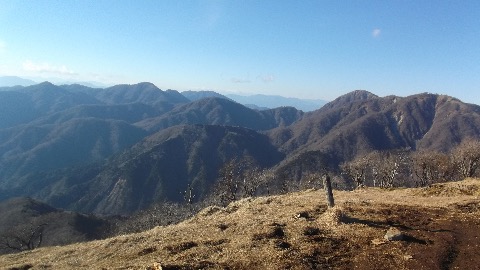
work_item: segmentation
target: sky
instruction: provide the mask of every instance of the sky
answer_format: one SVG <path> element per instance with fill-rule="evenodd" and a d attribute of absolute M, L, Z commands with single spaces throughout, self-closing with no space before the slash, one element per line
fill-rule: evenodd
<path fill-rule="evenodd" d="M 426 92 L 451 95 L 465 102 L 480 104 L 480 1 L 458 0 L 401 0 L 362 1 L 322 0 L 288 0 L 225 1 L 203 0 L 144 0 L 140 1 L 102 0 L 0 0 L 0 76 L 17 76 L 39 80 L 91 81 L 109 85 L 124 83 L 152 82 L 161 89 L 190 90 L 211 90 L 224 93 L 280 95 L 290 97 L 330 100 L 354 90 L 363 89 L 380 96 L 394 95 L 403 96 Z"/>

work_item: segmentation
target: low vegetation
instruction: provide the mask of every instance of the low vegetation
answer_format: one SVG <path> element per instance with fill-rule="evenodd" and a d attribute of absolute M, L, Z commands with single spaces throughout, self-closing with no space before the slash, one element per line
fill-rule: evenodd
<path fill-rule="evenodd" d="M 449 153 L 423 150 L 419 151 L 400 150 L 386 151 L 375 151 L 366 155 L 358 156 L 351 160 L 340 165 L 343 174 L 358 187 L 362 187 L 366 185 L 385 188 L 400 187 L 410 187 L 415 186 L 424 187 L 439 182 L 455 180 L 478 176 L 480 163 L 480 141 L 471 139 L 467 139 L 457 146 Z"/>
<path fill-rule="evenodd" d="M 43 245 L 64 244 L 125 234 L 142 232 L 158 226 L 166 226 L 178 223 L 190 218 L 203 208 L 215 205 L 225 207 L 236 201 L 246 198 L 286 193 L 304 190 L 311 188 L 316 189 L 326 187 L 323 180 L 327 177 L 330 181 L 330 174 L 335 175 L 335 171 L 330 171 L 325 167 L 317 173 L 311 170 L 316 166 L 322 167 L 319 163 L 315 162 L 305 168 L 298 167 L 301 177 L 297 180 L 291 179 L 279 181 L 279 177 L 274 170 L 261 168 L 252 156 L 241 159 L 233 159 L 225 163 L 218 174 L 219 178 L 208 198 L 197 199 L 197 191 L 194 186 L 188 184 L 185 190 L 181 192 L 184 201 L 180 203 L 168 202 L 157 203 L 130 216 L 113 216 L 95 225 L 99 228 L 94 234 L 90 233 L 89 238 L 81 238 L 65 234 L 61 242 L 51 240 L 53 231 L 51 214 L 36 217 L 32 215 L 32 219 L 5 227 L 0 237 L 0 250 L 4 253 L 32 250 Z M 344 163 L 340 166 L 342 175 L 333 176 L 333 186 L 338 187 L 339 185 L 365 188 L 366 186 L 385 188 L 404 187 L 429 187 L 435 183 L 450 180 L 460 179 L 467 173 L 469 178 L 477 175 L 478 162 L 480 158 L 480 141 L 467 140 L 455 148 L 450 154 L 428 151 L 376 151 Z M 334 206 L 334 200 L 327 191 L 327 200 L 330 206 Z M 45 231 L 48 240 L 44 243 Z M 324 159 L 311 159 L 319 162 Z M 88 222 L 84 226 L 89 226 L 93 225 Z"/>
<path fill-rule="evenodd" d="M 369 187 L 352 191 L 334 191 L 336 206 L 328 209 L 323 190 L 312 190 L 265 197 L 248 198 L 233 202 L 224 207 L 213 206 L 205 208 L 191 218 L 176 225 L 160 226 L 144 232 L 119 236 L 103 240 L 58 247 L 46 247 L 11 255 L 0 256 L 0 265 L 5 269 L 205 269 L 434 269 L 470 269 L 474 265 L 480 265 L 479 247 L 476 238 L 480 237 L 480 224 L 478 220 L 480 180 L 468 179 L 463 181 L 434 184 L 428 187 L 408 189 L 384 189 Z M 402 233 L 401 239 L 394 241 L 385 240 L 384 236 L 392 227 Z"/>

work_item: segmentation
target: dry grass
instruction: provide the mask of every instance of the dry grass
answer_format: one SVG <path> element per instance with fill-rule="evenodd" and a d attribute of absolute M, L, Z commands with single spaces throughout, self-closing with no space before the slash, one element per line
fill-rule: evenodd
<path fill-rule="evenodd" d="M 176 225 L 160 227 L 141 233 L 121 236 L 109 239 L 60 247 L 43 248 L 23 253 L 1 256 L 0 265 L 5 269 L 161 269 L 218 269 L 435 269 L 468 266 L 479 262 L 470 260 L 480 260 L 478 244 L 474 237 L 480 237 L 479 210 L 480 180 L 470 179 L 461 182 L 447 183 L 423 189 L 403 189 L 386 191 L 374 188 L 368 188 L 350 192 L 338 191 L 334 193 L 337 206 L 327 210 L 323 190 L 310 190 L 278 196 L 245 199 L 232 203 L 227 208 L 212 207 L 206 208 L 194 217 Z M 389 227 L 396 227 L 405 232 L 407 237 L 404 241 L 387 242 L 382 239 Z"/>

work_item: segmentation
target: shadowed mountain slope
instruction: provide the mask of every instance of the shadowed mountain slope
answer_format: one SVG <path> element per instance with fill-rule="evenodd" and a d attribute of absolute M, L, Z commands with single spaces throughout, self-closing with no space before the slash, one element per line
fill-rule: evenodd
<path fill-rule="evenodd" d="M 177 126 L 157 133 L 147 138 L 105 165 L 104 169 L 89 185 L 90 189 L 78 202 L 74 208 L 83 211 L 91 211 L 102 214 L 121 213 L 130 213 L 146 207 L 155 201 L 167 200 L 182 201 L 181 193 L 187 189 L 187 185 L 191 184 L 198 200 L 206 195 L 218 177 L 218 172 L 224 163 L 235 157 L 249 156 L 256 160 L 260 166 L 268 167 L 274 165 L 284 157 L 269 142 L 267 137 L 248 129 L 237 127 L 194 125 L 196 126 Z"/>
<path fill-rule="evenodd" d="M 274 167 L 276 174 L 293 179 L 306 170 L 313 172 L 326 168 L 336 172 L 339 163 L 374 150 L 405 149 L 424 149 L 448 151 L 466 138 L 480 138 L 480 107 L 462 102 L 452 97 L 425 93 L 406 97 L 379 97 L 366 91 L 359 90 L 340 97 L 317 110 L 306 114 L 292 107 L 284 107 L 261 111 L 253 110 L 225 98 L 207 98 L 185 103 L 187 99 L 175 91 L 163 91 L 151 84 L 121 85 L 104 89 L 99 89 L 76 85 L 55 86 L 48 83 L 33 86 L 8 88 L 1 90 L 6 106 L 0 108 L 5 113 L 0 135 L 0 199 L 16 196 L 30 196 L 58 207 L 105 214 L 131 213 L 160 200 L 181 200 L 180 192 L 186 189 L 187 184 L 193 184 L 198 199 L 204 198 L 217 178 L 218 169 L 231 158 L 250 155 L 264 167 Z"/>
<path fill-rule="evenodd" d="M 259 111 L 253 110 L 235 102 L 221 98 L 205 98 L 180 106 L 165 114 L 155 118 L 147 119 L 138 123 L 138 126 L 150 131 L 156 131 L 177 125 L 192 124 L 224 125 L 233 126 L 239 126 L 257 130 L 267 130 L 282 125 L 289 125 L 302 117 L 303 113 L 291 107 L 285 107 L 264 111 Z"/>
<path fill-rule="evenodd" d="M 18 185 L 15 176 L 21 176 L 35 172 L 44 171 L 97 161 L 108 157 L 114 153 L 136 143 L 146 135 L 144 131 L 123 121 L 111 120 L 104 120 L 93 118 L 75 119 L 56 125 L 31 126 L 0 131 L 1 142 L 0 147 L 0 173 L 3 178 L 0 186 L 4 186 L 8 183 Z"/>
<path fill-rule="evenodd" d="M 130 117 L 131 120 L 139 120 L 159 115 L 172 109 L 176 105 L 190 102 L 189 100 L 176 91 L 171 90 L 163 91 L 159 89 L 154 85 L 150 83 L 141 83 L 133 85 L 119 85 L 104 89 L 87 87 L 78 84 L 57 86 L 47 82 L 25 87 L 4 87 L 0 89 L 0 129 L 28 123 L 41 117 L 45 117 L 55 113 L 59 114 L 66 109 L 70 111 L 65 113 L 71 115 L 73 107 L 84 106 L 75 109 L 77 114 L 83 113 L 92 116 L 107 119 L 115 111 L 119 114 L 119 108 L 107 108 L 111 105 L 122 105 L 135 103 L 142 104 L 145 107 L 137 109 L 146 109 L 145 114 L 141 117 Z M 127 110 L 134 106 L 138 107 L 142 105 L 130 105 Z M 124 112 L 123 121 L 127 117 Z M 102 104 L 104 109 L 99 109 Z M 100 107 L 92 107 L 97 104 Z M 118 116 L 113 119 L 119 119 Z"/>
<path fill-rule="evenodd" d="M 39 118 L 29 123 L 29 125 L 59 124 L 77 118 L 94 118 L 106 120 L 121 120 L 130 123 L 134 123 L 142 120 L 160 115 L 172 109 L 174 106 L 153 106 L 142 103 L 128 103 L 130 104 L 106 105 L 102 104 L 86 105 L 81 105 L 71 108 Z"/>
<path fill-rule="evenodd" d="M 446 151 L 457 145 L 460 141 L 469 137 L 479 138 L 480 107 L 475 105 L 463 103 L 457 99 L 446 96 L 423 93 L 406 97 L 389 96 L 381 98 L 365 91 L 356 91 L 338 98 L 319 110 L 306 115 L 299 121 L 288 127 L 283 127 L 272 130 L 269 134 L 273 141 L 287 153 L 293 154 L 307 151 L 320 150 L 333 155 L 342 160 L 348 160 L 358 154 L 362 154 L 374 150 L 385 150 L 398 148 L 423 149 Z"/>
<path fill-rule="evenodd" d="M 104 159 L 119 151 L 136 143 L 147 135 L 145 131 L 130 124 L 144 119 L 158 116 L 172 109 L 176 104 L 187 101 L 182 95 L 175 91 L 162 91 L 149 83 L 144 83 L 133 85 L 121 85 L 105 89 L 92 88 L 80 85 L 69 85 L 57 86 L 47 82 L 27 87 L 11 87 L 3 88 L 0 92 L 0 171 L 2 175 L 0 187 L 13 186 L 21 187 L 22 179 L 26 176 L 70 166 L 76 166 Z M 40 178 L 36 181 L 42 182 Z M 0 197 L 5 197 L 4 193 Z"/>
<path fill-rule="evenodd" d="M 218 177 L 218 170 L 231 159 L 250 155 L 260 166 L 267 167 L 272 166 L 282 160 L 283 156 L 275 147 L 271 145 L 267 137 L 252 130 L 238 127 L 190 125 L 172 127 L 149 136 L 129 149 L 110 159 L 102 165 L 92 166 L 77 170 L 73 169 L 35 174 L 21 178 L 16 183 L 20 182 L 26 195 L 41 199 L 49 204 L 83 212 L 92 212 L 102 214 L 128 214 L 147 207 L 153 203 L 165 200 L 179 201 L 183 199 L 181 192 L 185 191 L 188 184 L 192 185 L 197 199 L 201 199 L 208 193 Z"/>
<path fill-rule="evenodd" d="M 26 87 L 14 87 L 4 88 L 0 92 L 0 129 L 15 126 L 15 125 L 27 123 L 39 117 L 64 110 L 78 105 L 87 104 L 100 104 L 100 101 L 83 93 L 75 93 L 69 92 L 60 87 L 54 85 L 48 82 Z"/>

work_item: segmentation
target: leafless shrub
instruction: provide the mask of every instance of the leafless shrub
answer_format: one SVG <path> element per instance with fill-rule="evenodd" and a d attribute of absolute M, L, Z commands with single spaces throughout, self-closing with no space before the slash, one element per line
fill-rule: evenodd
<path fill-rule="evenodd" d="M 27 250 L 32 250 L 37 248 L 41 246 L 44 238 L 44 230 L 47 225 L 41 218 L 35 220 L 30 223 L 22 224 L 12 227 L 5 231 L 1 233 L 0 238 L 0 248 L 8 252 L 9 251 L 19 252 Z"/>
<path fill-rule="evenodd" d="M 412 169 L 417 179 L 417 186 L 428 186 L 436 182 L 440 182 L 453 177 L 454 171 L 453 164 L 448 154 L 446 154 L 432 151 L 417 151 L 411 155 Z"/>
<path fill-rule="evenodd" d="M 354 182 L 357 188 L 359 187 L 363 187 L 365 184 L 365 178 L 368 166 L 370 164 L 370 160 L 368 156 L 359 156 L 348 162 L 346 162 L 340 165 L 340 168 L 344 174 Z"/>
<path fill-rule="evenodd" d="M 358 156 L 351 161 L 341 164 L 340 167 L 342 173 L 355 183 L 356 187 L 362 187 L 368 184 L 384 188 L 389 188 L 403 185 L 411 175 L 411 171 L 409 159 L 409 152 L 406 150 L 392 150 L 388 151 L 374 151 L 366 155 Z"/>
<path fill-rule="evenodd" d="M 475 176 L 480 165 L 480 141 L 472 139 L 467 139 L 455 148 L 453 149 L 452 153 L 452 158 L 455 165 L 458 171 L 459 175 L 462 179 Z"/>
<path fill-rule="evenodd" d="M 225 206 L 232 202 L 241 198 L 254 196 L 260 193 L 269 194 L 270 192 L 270 184 L 274 178 L 273 173 L 269 170 L 260 168 L 253 159 L 247 157 L 240 160 L 234 159 L 224 164 L 219 173 L 220 177 L 213 190 L 213 195 L 222 206 Z"/>
<path fill-rule="evenodd" d="M 192 205 L 167 202 L 156 204 L 149 208 L 141 211 L 130 217 L 118 217 L 111 219 L 113 224 L 111 229 L 109 235 L 116 235 L 140 232 L 148 230 L 158 226 L 164 226 L 177 223 L 190 217 L 199 210 L 202 206 L 195 204 L 190 204 Z"/>
<path fill-rule="evenodd" d="M 382 188 L 390 188 L 396 186 L 395 181 L 403 174 L 408 174 L 409 170 L 408 154 L 404 151 L 399 150 L 395 151 L 375 151 L 370 154 L 368 159 L 370 162 L 369 166 L 371 170 L 372 176 L 374 182 L 374 186 L 378 186 Z"/>

